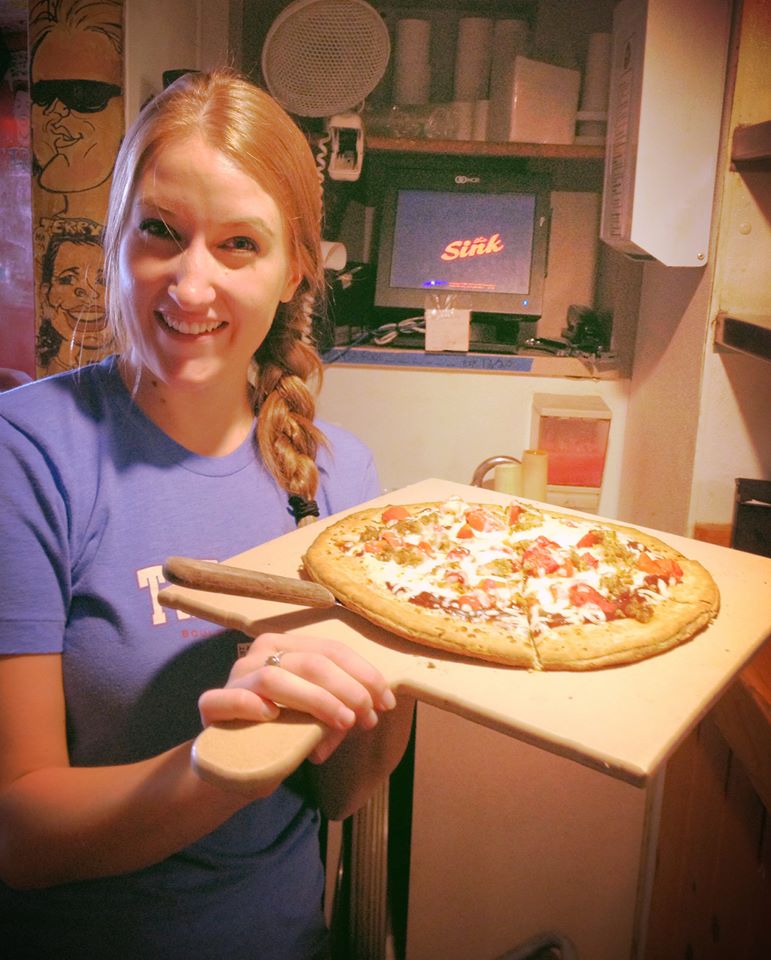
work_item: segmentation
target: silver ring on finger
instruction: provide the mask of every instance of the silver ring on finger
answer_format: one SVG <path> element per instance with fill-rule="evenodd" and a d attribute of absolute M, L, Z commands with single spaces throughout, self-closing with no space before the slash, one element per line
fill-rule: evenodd
<path fill-rule="evenodd" d="M 276 651 L 267 657 L 264 663 L 264 666 L 268 666 L 281 667 L 281 659 L 286 651 Z"/>

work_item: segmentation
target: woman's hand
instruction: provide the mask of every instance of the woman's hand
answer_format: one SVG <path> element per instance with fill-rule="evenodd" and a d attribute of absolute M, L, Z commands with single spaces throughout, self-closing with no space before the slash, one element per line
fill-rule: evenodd
<path fill-rule="evenodd" d="M 328 727 L 329 732 L 309 758 L 314 763 L 324 762 L 354 726 L 369 731 L 377 725 L 379 712 L 393 709 L 397 702 L 382 674 L 367 661 L 344 644 L 333 640 L 284 634 L 266 633 L 255 638 L 247 655 L 236 660 L 225 688 L 208 690 L 199 698 L 199 711 L 204 725 L 231 720 L 262 722 L 276 719 L 282 706 L 312 715 Z M 278 666 L 267 662 L 273 656 L 279 657 Z"/>

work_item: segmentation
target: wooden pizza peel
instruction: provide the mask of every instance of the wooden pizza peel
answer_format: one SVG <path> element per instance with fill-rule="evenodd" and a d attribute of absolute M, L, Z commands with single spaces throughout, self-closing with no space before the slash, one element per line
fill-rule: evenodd
<path fill-rule="evenodd" d="M 725 691 L 742 668 L 771 635 L 771 563 L 769 559 L 640 527 L 701 563 L 715 578 L 721 595 L 721 611 L 713 624 L 682 646 L 639 663 L 587 672 L 522 670 L 457 656 L 403 640 L 339 605 L 325 588 L 299 582 L 298 590 L 316 590 L 315 607 L 296 606 L 298 601 L 309 602 L 306 596 L 265 599 L 243 595 L 245 584 L 236 585 L 239 594 L 223 592 L 223 583 L 210 579 L 205 590 L 171 584 L 160 592 L 158 602 L 181 618 L 191 614 L 252 637 L 265 632 L 288 632 L 343 640 L 382 671 L 397 696 L 406 694 L 641 787 Z M 306 716 L 283 709 L 278 719 L 269 723 L 212 725 L 200 734 L 193 748 L 193 763 L 201 776 L 235 791 L 268 793 L 306 758 L 325 734 L 322 724 Z M 325 525 L 366 507 L 437 501 L 458 495 L 470 502 L 509 502 L 511 498 L 493 491 L 440 480 L 426 480 L 308 526 L 226 560 L 228 566 L 289 578 L 289 587 L 301 577 L 301 557 Z"/>

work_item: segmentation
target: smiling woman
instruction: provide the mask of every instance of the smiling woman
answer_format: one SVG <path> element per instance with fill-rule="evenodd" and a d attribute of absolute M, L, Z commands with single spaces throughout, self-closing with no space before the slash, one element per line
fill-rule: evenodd
<path fill-rule="evenodd" d="M 321 901 L 323 879 L 318 840 L 319 808 L 347 816 L 397 763 L 408 737 L 413 704 L 396 702 L 381 673 L 345 646 L 318 636 L 264 634 L 248 645 L 237 631 L 218 630 L 158 606 L 165 558 L 176 553 L 224 560 L 310 520 L 353 506 L 380 493 L 370 453 L 355 437 L 315 419 L 315 392 L 321 362 L 310 340 L 310 313 L 321 288 L 321 187 L 308 142 L 288 116 L 267 94 L 229 71 L 183 76 L 146 106 L 118 152 L 104 241 L 107 317 L 119 351 L 116 356 L 0 395 L 0 734 L 0 929 L 12 955 L 32 958 L 110 956 L 118 960 L 163 956 L 169 960 L 320 960 L 328 955 Z M 230 794 L 198 778 L 190 764 L 191 743 L 204 724 L 230 720 L 270 721 L 282 707 L 313 714 L 329 731 L 311 758 L 320 769 L 301 769 L 266 797 Z M 53 258 L 49 295 L 65 314 L 83 277 Z"/>

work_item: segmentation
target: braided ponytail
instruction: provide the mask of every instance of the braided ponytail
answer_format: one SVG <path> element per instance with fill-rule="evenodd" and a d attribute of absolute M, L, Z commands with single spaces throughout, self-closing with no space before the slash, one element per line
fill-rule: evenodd
<path fill-rule="evenodd" d="M 258 369 L 254 400 L 257 416 L 257 437 L 261 453 L 267 468 L 289 495 L 289 503 L 299 527 L 311 522 L 319 515 L 315 499 L 319 476 L 315 458 L 318 448 L 326 440 L 314 424 L 315 406 L 315 390 L 321 383 L 322 365 L 318 354 L 308 338 L 310 294 L 305 293 L 281 308 L 266 339 L 254 356 Z"/>

